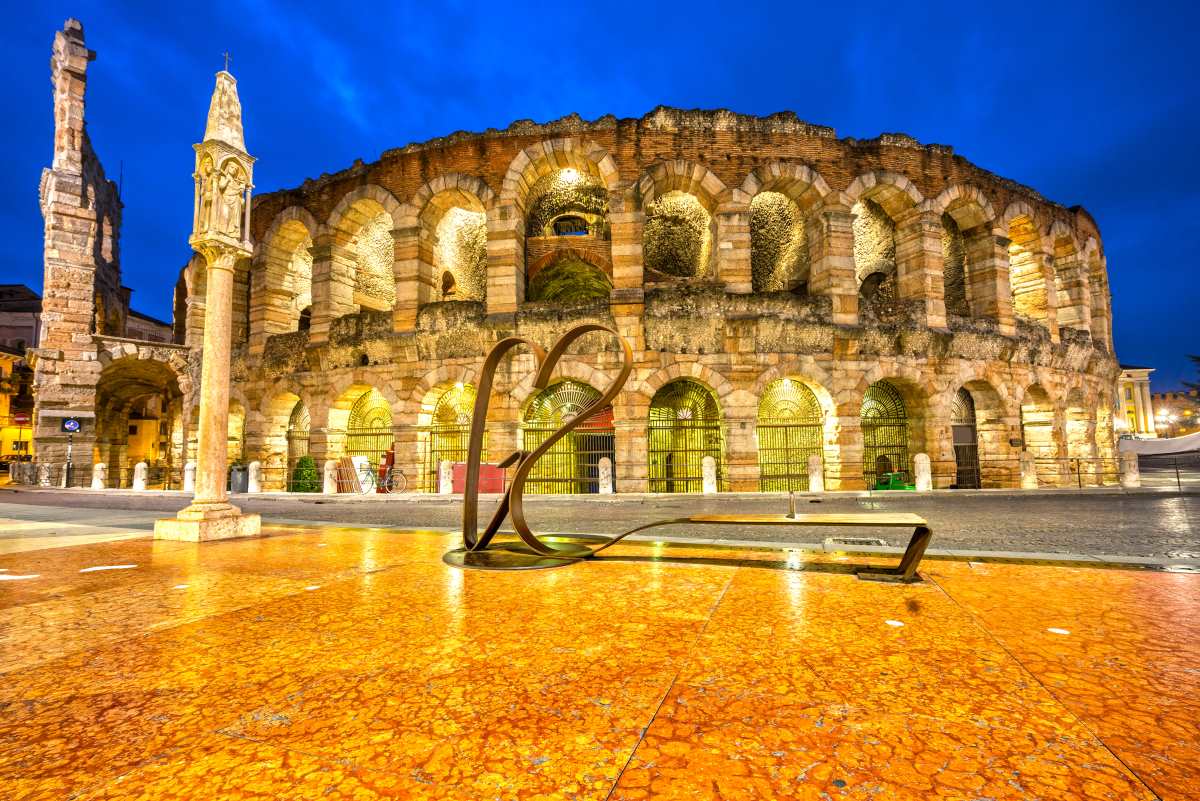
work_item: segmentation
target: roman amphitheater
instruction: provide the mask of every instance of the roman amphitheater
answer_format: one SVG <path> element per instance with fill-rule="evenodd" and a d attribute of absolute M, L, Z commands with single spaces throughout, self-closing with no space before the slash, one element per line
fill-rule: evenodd
<path fill-rule="evenodd" d="M 826 489 L 862 489 L 928 454 L 936 487 L 1021 487 L 1022 462 L 1035 464 L 1039 485 L 1104 481 L 1114 454 L 1113 412 L 1116 375 L 1105 255 L 1097 224 L 1084 209 L 1058 205 L 1026 187 L 974 166 L 945 145 L 925 145 L 898 133 L 857 141 L 784 113 L 764 117 L 659 108 L 639 119 L 564 119 L 446 137 L 385 152 L 380 158 L 255 198 L 249 224 L 256 250 L 235 270 L 230 459 L 262 463 L 265 489 L 285 489 L 297 460 L 359 455 L 376 464 L 389 450 L 412 491 L 438 491 L 439 465 L 463 460 L 479 368 L 486 353 L 500 338 L 517 335 L 549 347 L 567 329 L 588 321 L 618 330 L 634 350 L 634 373 L 610 409 L 564 440 L 536 468 L 530 492 L 598 492 L 601 460 L 612 465 L 616 492 L 699 492 L 705 457 L 713 457 L 719 491 L 805 490 L 810 456 L 820 457 Z M 129 473 L 129 418 L 158 419 L 158 438 L 143 458 L 162 468 L 168 485 L 194 451 L 206 277 L 198 256 L 183 268 L 175 291 L 175 345 L 142 343 L 92 326 L 89 343 L 69 351 L 44 342 L 38 364 L 42 410 L 52 408 L 61 374 L 85 362 L 87 379 L 73 400 L 95 408 L 95 432 L 78 439 L 120 476 Z M 495 462 L 540 442 L 612 381 L 620 355 L 611 337 L 591 333 L 561 361 L 555 384 L 533 391 L 534 357 L 525 353 L 501 364 L 487 421 L 486 461 Z M 61 453 L 62 435 L 42 425 L 38 453 Z M 46 295 L 53 292 L 48 256 Z"/>

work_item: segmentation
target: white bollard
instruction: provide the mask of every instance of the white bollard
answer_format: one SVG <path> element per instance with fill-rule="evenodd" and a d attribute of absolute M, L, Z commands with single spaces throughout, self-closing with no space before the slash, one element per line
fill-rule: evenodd
<path fill-rule="evenodd" d="M 335 494 L 338 492 L 337 473 L 337 462 L 333 459 L 325 461 L 323 469 L 323 486 L 322 490 L 323 494 Z"/>
<path fill-rule="evenodd" d="M 136 463 L 134 469 L 132 489 L 136 491 L 142 491 L 146 490 L 147 479 L 148 475 L 148 465 L 145 461 Z"/>
<path fill-rule="evenodd" d="M 1035 461 L 1032 453 L 1026 451 L 1020 453 L 1020 483 L 1021 489 L 1038 489 L 1038 480 Z"/>
<path fill-rule="evenodd" d="M 915 490 L 919 492 L 928 492 L 932 490 L 932 485 L 931 462 L 929 456 L 924 453 L 918 453 L 914 458 L 915 486 Z"/>
<path fill-rule="evenodd" d="M 194 492 L 195 486 L 195 481 L 197 469 L 197 463 L 194 461 L 189 461 L 185 463 L 183 474 L 183 480 L 182 491 L 187 492 Z"/>
<path fill-rule="evenodd" d="M 717 481 L 717 470 L 715 458 L 709 455 L 702 457 L 702 492 L 705 494 L 714 494 L 718 492 Z"/>
<path fill-rule="evenodd" d="M 107 465 L 101 462 L 94 465 L 93 464 L 91 486 L 89 487 L 93 490 L 102 490 L 106 488 L 107 470 Z"/>
<path fill-rule="evenodd" d="M 1121 487 L 1126 488 L 1140 488 L 1140 470 L 1137 453 L 1132 452 L 1124 452 L 1120 454 Z"/>
<path fill-rule="evenodd" d="M 816 454 L 811 454 L 808 458 L 807 466 L 809 483 L 808 492 L 822 493 L 825 491 L 823 473 L 823 461 L 821 456 Z"/>
<path fill-rule="evenodd" d="M 602 457 L 598 463 L 598 490 L 599 494 L 613 494 L 613 488 L 612 461 L 607 457 Z"/>
<path fill-rule="evenodd" d="M 36 473 L 37 486 L 47 487 L 51 486 L 52 476 L 52 469 L 50 464 L 45 463 L 37 464 Z"/>
<path fill-rule="evenodd" d="M 248 465 L 248 474 L 247 493 L 262 493 L 261 482 L 261 466 L 260 461 L 251 461 Z"/>
<path fill-rule="evenodd" d="M 439 464 L 438 475 L 438 490 L 439 494 L 452 494 L 453 490 L 453 464 L 448 460 L 444 460 Z"/>

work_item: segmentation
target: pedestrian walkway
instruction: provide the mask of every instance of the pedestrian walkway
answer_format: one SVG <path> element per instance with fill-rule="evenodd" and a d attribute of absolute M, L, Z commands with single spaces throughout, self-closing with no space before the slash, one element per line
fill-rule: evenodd
<path fill-rule="evenodd" d="M 461 571 L 440 561 L 457 540 L 452 534 L 363 528 L 267 526 L 264 538 L 198 545 L 137 539 L 0 555 L 0 769 L 0 784 L 11 799 L 373 798 L 787 799 L 1193 799 L 1200 768 L 1200 575 L 1186 572 L 928 559 L 919 585 L 884 585 L 860 581 L 851 572 L 859 556 L 656 543 L 619 544 L 610 557 L 553 570 L 516 573 Z"/>

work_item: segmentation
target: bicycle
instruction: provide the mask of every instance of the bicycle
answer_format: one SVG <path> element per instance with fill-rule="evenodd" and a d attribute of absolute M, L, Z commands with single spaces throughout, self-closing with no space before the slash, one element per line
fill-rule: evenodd
<path fill-rule="evenodd" d="M 407 480 L 400 468 L 391 468 L 384 479 L 380 482 L 377 468 L 366 466 L 358 470 L 359 483 L 363 494 L 383 493 L 381 494 L 402 493 L 407 489 Z"/>

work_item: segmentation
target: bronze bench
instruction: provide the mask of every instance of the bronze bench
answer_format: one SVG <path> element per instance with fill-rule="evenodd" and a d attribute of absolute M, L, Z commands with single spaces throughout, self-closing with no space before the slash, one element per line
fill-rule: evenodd
<path fill-rule="evenodd" d="M 857 577 L 866 580 L 900 582 L 918 581 L 916 570 L 932 537 L 932 532 L 926 520 L 917 515 L 909 513 L 826 513 L 822 514 L 707 514 L 657 521 L 629 530 L 594 551 L 599 553 L 629 535 L 655 527 L 676 524 L 722 525 L 768 525 L 775 526 L 790 525 L 846 527 L 886 527 L 913 528 L 913 533 L 898 566 L 893 568 L 887 567 L 866 566 L 856 570 Z"/>

